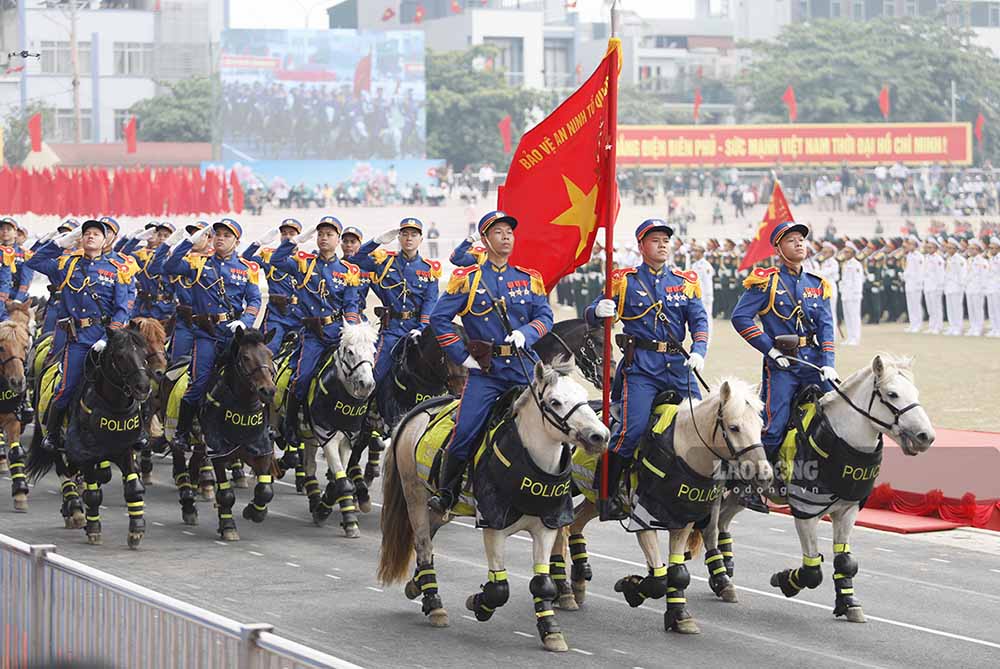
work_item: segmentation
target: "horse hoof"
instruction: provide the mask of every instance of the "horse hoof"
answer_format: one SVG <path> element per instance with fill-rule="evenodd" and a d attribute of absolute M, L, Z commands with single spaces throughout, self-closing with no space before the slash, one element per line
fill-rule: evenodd
<path fill-rule="evenodd" d="M 196 510 L 191 512 L 182 512 L 182 520 L 185 525 L 194 526 L 198 525 L 198 514 Z"/>
<path fill-rule="evenodd" d="M 233 529 L 224 529 L 221 534 L 223 541 L 231 542 L 235 542 L 240 540 L 237 530 Z"/>
<path fill-rule="evenodd" d="M 84 527 L 86 522 L 84 513 L 79 510 L 75 510 L 71 515 L 69 520 L 71 524 L 71 529 L 80 529 Z"/>
<path fill-rule="evenodd" d="M 404 594 L 409 600 L 413 600 L 420 596 L 421 592 L 420 588 L 412 579 L 406 582 L 404 589 Z"/>
<path fill-rule="evenodd" d="M 8 463 L 6 459 L 0 461 L 0 475 L 4 475 L 9 474 L 10 471 Z"/>
<path fill-rule="evenodd" d="M 102 545 L 102 534 L 87 534 L 87 540 L 89 545 Z"/>
<path fill-rule="evenodd" d="M 366 514 L 371 512 L 372 508 L 372 504 L 370 498 L 363 500 L 358 500 L 357 505 L 360 511 Z"/>
<path fill-rule="evenodd" d="M 152 486 L 153 484 L 151 473 L 147 472 L 141 473 L 141 480 L 145 487 Z"/>
<path fill-rule="evenodd" d="M 543 645 L 546 651 L 557 652 L 567 652 L 569 648 L 562 633 L 561 632 L 548 634 L 543 638 Z"/>
<path fill-rule="evenodd" d="M 128 534 L 127 541 L 129 548 L 134 550 L 138 548 L 144 535 L 144 532 L 133 532 Z"/>
<path fill-rule="evenodd" d="M 554 607 L 567 611 L 574 611 L 579 609 L 579 605 L 576 596 L 572 593 L 563 593 L 554 602 Z"/>
<path fill-rule="evenodd" d="M 27 512 L 28 508 L 28 498 L 26 494 L 22 493 L 19 493 L 13 496 L 13 503 L 14 511 L 22 513 Z"/>
<path fill-rule="evenodd" d="M 577 604 L 581 606 L 584 602 L 586 597 L 586 586 L 587 582 L 584 580 L 582 581 L 572 581 L 572 588 Z"/>
<path fill-rule="evenodd" d="M 234 488 L 246 489 L 250 488 L 245 476 L 237 479 L 234 479 L 232 483 Z"/>
<path fill-rule="evenodd" d="M 700 634 L 700 629 L 693 618 L 686 618 L 688 619 L 678 620 L 674 622 L 670 629 L 675 632 L 681 634 Z"/>
<path fill-rule="evenodd" d="M 738 598 L 736 588 L 730 583 L 717 594 L 725 603 L 738 603 Z"/>
<path fill-rule="evenodd" d="M 255 509 L 252 505 L 248 504 L 243 510 L 242 514 L 243 518 L 248 519 L 255 523 L 262 523 L 267 515 L 267 509 L 259 510 Z"/>
<path fill-rule="evenodd" d="M 199 492 L 200 496 L 203 501 L 213 501 L 215 496 L 215 489 L 214 485 L 204 485 L 200 487 Z"/>
<path fill-rule="evenodd" d="M 449 625 L 448 615 L 445 609 L 441 608 L 442 609 L 432 609 L 428 615 L 429 620 L 431 627 L 440 628 L 448 627 Z"/>
<path fill-rule="evenodd" d="M 854 623 L 866 623 L 866 618 L 861 606 L 857 606 L 853 607 L 849 607 L 845 613 L 847 621 Z"/>
<path fill-rule="evenodd" d="M 470 611 L 475 611 L 476 609 L 475 598 L 475 594 L 468 596 L 468 597 L 465 603 L 465 608 Z"/>
<path fill-rule="evenodd" d="M 344 533 L 347 538 L 360 538 L 361 534 L 360 530 L 357 524 L 355 523 L 344 526 Z"/>
<path fill-rule="evenodd" d="M 64 517 L 64 525 L 65 529 L 77 529 L 73 520 L 71 517 Z"/>

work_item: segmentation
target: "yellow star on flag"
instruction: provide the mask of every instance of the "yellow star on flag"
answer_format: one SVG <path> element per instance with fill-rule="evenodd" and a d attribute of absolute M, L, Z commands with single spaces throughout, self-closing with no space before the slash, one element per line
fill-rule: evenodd
<path fill-rule="evenodd" d="M 574 257 L 578 258 L 581 252 L 585 249 L 591 233 L 596 226 L 597 218 L 595 211 L 598 194 L 598 187 L 596 183 L 589 193 L 585 194 L 580 188 L 563 174 L 563 180 L 572 205 L 552 221 L 552 225 L 575 227 L 579 229 L 580 238 L 576 253 Z"/>

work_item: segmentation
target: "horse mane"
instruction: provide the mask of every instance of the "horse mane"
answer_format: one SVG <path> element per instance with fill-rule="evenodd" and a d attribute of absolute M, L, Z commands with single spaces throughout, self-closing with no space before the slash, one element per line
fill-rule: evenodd
<path fill-rule="evenodd" d="M 243 329 L 239 342 L 239 346 L 248 345 L 266 345 L 265 334 L 255 328 Z"/>
<path fill-rule="evenodd" d="M 26 328 L 22 325 L 13 321 L 5 321 L 0 324 L 0 345 L 12 340 L 26 351 L 30 345 L 30 337 Z"/>
<path fill-rule="evenodd" d="M 378 334 L 368 323 L 360 323 L 358 324 L 345 324 L 341 330 L 341 346 L 352 349 L 369 346 L 374 348 L 377 342 Z"/>
<path fill-rule="evenodd" d="M 764 409 L 764 405 L 755 386 L 738 377 L 727 376 L 718 380 L 716 388 L 706 399 L 717 397 L 723 383 L 728 383 L 730 390 L 730 400 L 724 408 L 724 419 L 730 423 L 738 424 L 748 410 L 759 416 Z"/>
<path fill-rule="evenodd" d="M 882 352 L 875 354 L 881 358 L 885 371 L 885 376 L 891 376 L 894 374 L 901 374 L 912 383 L 915 379 L 912 369 L 914 358 L 911 356 L 903 356 Z M 872 372 L 872 365 L 869 363 L 854 372 L 842 381 L 842 387 L 846 388 L 853 387 L 868 377 Z"/>
<path fill-rule="evenodd" d="M 148 342 L 152 343 L 155 346 L 166 346 L 166 333 L 162 324 L 156 319 L 145 317 L 138 317 L 131 320 L 138 326 L 140 335 Z"/>
<path fill-rule="evenodd" d="M 545 387 L 558 381 L 560 377 L 569 376 L 571 372 L 575 369 L 573 358 L 563 355 L 559 355 L 550 363 L 543 363 L 542 383 Z M 512 412 L 517 413 L 523 405 L 529 401 L 531 397 L 531 392 L 522 392 L 515 401 L 512 407 Z"/>

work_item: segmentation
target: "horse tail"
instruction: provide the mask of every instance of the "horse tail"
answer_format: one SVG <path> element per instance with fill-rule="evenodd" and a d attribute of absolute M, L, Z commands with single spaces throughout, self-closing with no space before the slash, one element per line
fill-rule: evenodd
<path fill-rule="evenodd" d="M 25 472 L 27 477 L 32 483 L 36 483 L 52 470 L 56 464 L 59 456 L 56 452 L 47 450 L 37 445 L 36 445 L 29 450 L 25 466 Z"/>
<path fill-rule="evenodd" d="M 387 452 L 384 465 L 383 504 L 381 515 L 381 525 L 382 537 L 379 563 L 377 573 L 380 582 L 386 584 L 399 583 L 407 577 L 411 557 L 414 551 L 413 547 L 414 535 L 409 516 L 401 478 L 396 462 L 396 450 L 397 440 L 394 438 Z"/>
<path fill-rule="evenodd" d="M 689 535 L 687 540 L 686 551 L 693 558 L 698 556 L 704 547 L 704 542 L 701 529 L 693 528 Z"/>

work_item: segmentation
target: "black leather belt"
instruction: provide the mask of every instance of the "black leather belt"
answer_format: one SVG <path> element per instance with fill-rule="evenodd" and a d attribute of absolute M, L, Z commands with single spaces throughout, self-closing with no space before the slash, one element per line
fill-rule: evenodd
<path fill-rule="evenodd" d="M 494 345 L 492 351 L 493 356 L 508 357 L 516 355 L 516 350 L 514 346 L 510 344 L 503 344 L 501 345 Z"/>
<path fill-rule="evenodd" d="M 660 353 L 681 354 L 682 349 L 671 342 L 667 342 L 654 340 L 648 340 L 637 338 L 633 338 L 632 340 L 636 348 Z"/>
<path fill-rule="evenodd" d="M 72 318 L 77 328 L 84 328 L 96 325 L 106 325 L 111 321 L 107 318 L 92 318 L 89 317 L 85 318 Z"/>

